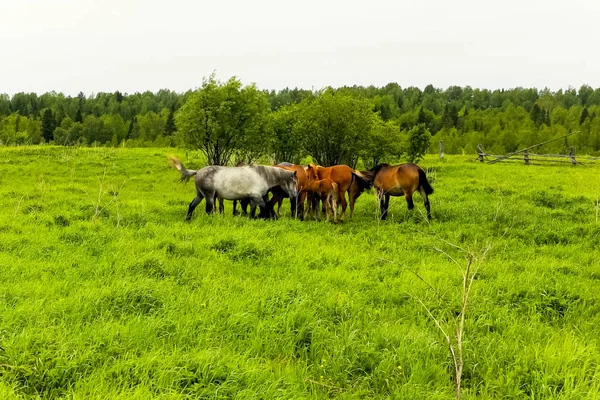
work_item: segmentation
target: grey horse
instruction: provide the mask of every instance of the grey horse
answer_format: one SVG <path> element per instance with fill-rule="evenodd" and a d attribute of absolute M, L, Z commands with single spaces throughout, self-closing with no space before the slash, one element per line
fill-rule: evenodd
<path fill-rule="evenodd" d="M 275 167 L 258 165 L 238 167 L 208 166 L 198 170 L 189 170 L 177 159 L 171 156 L 170 161 L 171 165 L 178 169 L 182 176 L 181 180 L 186 181 L 195 175 L 196 196 L 189 205 L 186 220 L 190 220 L 193 212 L 203 199 L 206 199 L 206 212 L 209 214 L 213 212 L 216 197 L 229 200 L 239 200 L 249 198 L 251 205 L 251 215 L 255 212 L 257 206 L 267 207 L 263 198 L 271 187 L 278 186 L 291 196 L 297 196 L 297 182 L 296 173 Z"/>

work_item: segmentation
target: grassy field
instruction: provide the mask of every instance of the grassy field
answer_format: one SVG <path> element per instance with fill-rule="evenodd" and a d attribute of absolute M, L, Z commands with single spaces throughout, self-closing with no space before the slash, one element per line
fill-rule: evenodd
<path fill-rule="evenodd" d="M 415 195 L 416 211 L 408 215 L 404 200 L 392 198 L 389 221 L 378 223 L 375 195 L 367 192 L 358 200 L 355 218 L 338 225 L 290 220 L 287 200 L 286 215 L 277 222 L 234 217 L 228 201 L 225 215 L 206 216 L 201 205 L 188 225 L 182 220 L 194 193 L 193 184 L 182 185 L 165 157 L 173 152 L 190 167 L 200 167 L 200 160 L 171 149 L 92 149 L 24 147 L 0 149 L 0 398 L 177 398 L 262 399 L 344 398 L 453 399 L 452 362 L 446 341 L 427 310 L 451 335 L 460 309 L 466 251 L 479 258 L 465 324 L 463 394 L 464 398 L 600 398 L 600 225 L 597 204 L 600 193 L 600 166 L 528 166 L 517 164 L 482 165 L 468 157 L 448 156 L 444 162 L 432 157 L 423 161 L 435 191 L 431 197 L 433 221 L 428 225 L 420 198 Z"/>

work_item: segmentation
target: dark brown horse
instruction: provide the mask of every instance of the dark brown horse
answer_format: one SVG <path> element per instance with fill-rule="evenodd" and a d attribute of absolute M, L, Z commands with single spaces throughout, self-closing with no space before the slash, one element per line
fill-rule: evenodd
<path fill-rule="evenodd" d="M 413 196 L 414 192 L 419 191 L 423 199 L 427 214 L 428 220 L 431 220 L 430 204 L 428 196 L 433 193 L 433 189 L 427 179 L 424 170 L 414 163 L 408 163 L 399 165 L 380 164 L 368 171 L 361 174 L 367 177 L 376 189 L 381 211 L 381 219 L 386 220 L 388 212 L 390 196 L 404 196 L 407 202 L 409 211 L 414 209 Z"/>
<path fill-rule="evenodd" d="M 371 186 L 369 179 L 370 178 L 365 176 L 359 171 L 354 170 L 350 167 L 346 165 L 337 165 L 330 167 L 317 166 L 313 164 L 309 164 L 307 167 L 307 173 L 316 174 L 319 179 L 328 179 L 337 184 L 338 188 L 338 193 L 339 203 L 342 209 L 342 213 L 340 218 L 343 222 L 348 203 L 346 200 L 345 193 L 349 192 L 350 210 L 350 216 L 353 216 L 355 201 L 364 189 L 360 190 L 360 188 L 367 188 Z M 351 195 L 350 190 L 354 180 L 358 181 L 356 182 L 354 196 Z"/>

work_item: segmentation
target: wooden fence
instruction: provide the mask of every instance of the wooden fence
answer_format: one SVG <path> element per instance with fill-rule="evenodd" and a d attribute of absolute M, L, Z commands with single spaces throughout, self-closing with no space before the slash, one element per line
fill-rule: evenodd
<path fill-rule="evenodd" d="M 545 144 L 568 137 L 579 132 L 573 132 L 566 135 L 537 144 L 514 152 L 503 155 L 487 154 L 480 143 L 477 147 L 479 162 L 486 162 L 493 164 L 500 162 L 523 162 L 527 165 L 537 164 L 545 162 L 556 163 L 569 163 L 574 165 L 579 164 L 587 164 L 594 163 L 600 157 L 576 157 L 574 146 L 569 146 L 569 154 L 542 154 L 529 152 L 532 150 L 540 147 Z"/>

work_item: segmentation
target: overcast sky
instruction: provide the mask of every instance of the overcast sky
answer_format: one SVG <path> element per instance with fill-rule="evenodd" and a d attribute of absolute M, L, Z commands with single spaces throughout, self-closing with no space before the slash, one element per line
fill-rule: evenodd
<path fill-rule="evenodd" d="M 116 90 L 129 93 L 166 88 L 179 92 L 200 87 L 203 78 L 214 71 L 222 81 L 235 74 L 245 83 L 255 82 L 261 89 L 281 89 L 285 87 L 320 88 L 327 86 L 358 85 L 384 85 L 390 82 L 422 88 L 429 84 L 442 88 L 454 85 L 484 88 L 547 87 L 553 90 L 586 84 L 600 88 L 600 0 L 594 0 L 462 0 L 396 1 L 308 0 L 291 2 L 283 0 L 161 0 L 2 0 L 0 18 L 0 93 L 56 91 L 71 95 Z"/>

